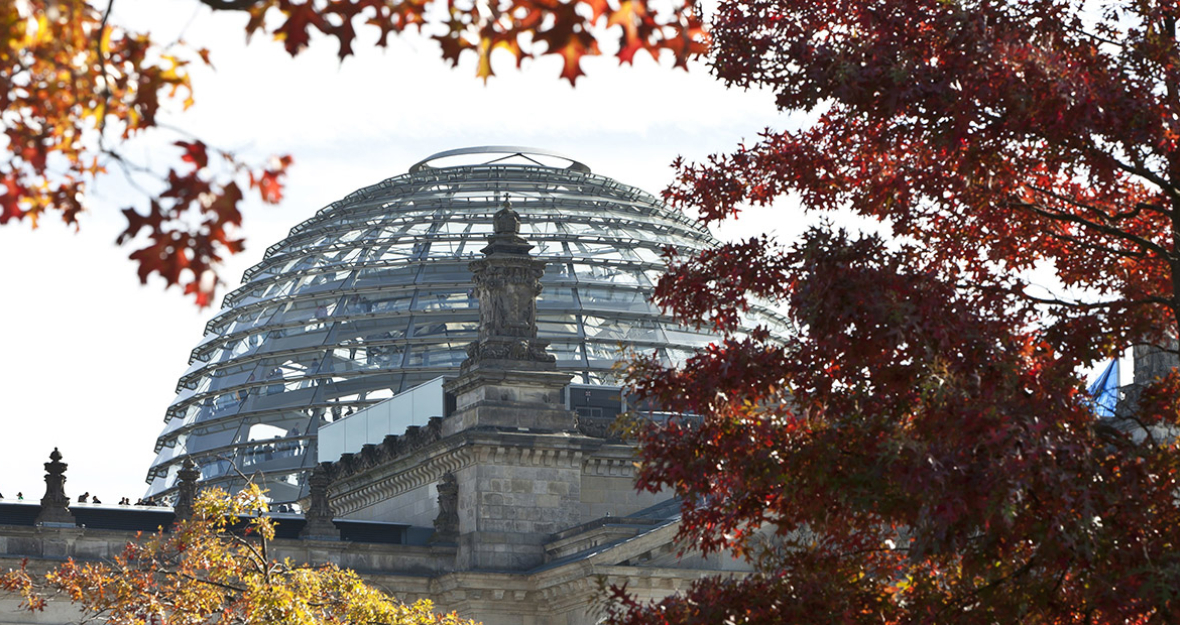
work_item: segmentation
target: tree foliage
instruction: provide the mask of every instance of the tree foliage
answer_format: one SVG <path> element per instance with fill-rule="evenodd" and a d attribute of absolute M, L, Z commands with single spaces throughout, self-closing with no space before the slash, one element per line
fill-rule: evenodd
<path fill-rule="evenodd" d="M 92 206 L 91 187 L 110 170 L 121 172 L 142 195 L 140 202 L 123 210 L 129 224 L 117 242 L 137 247 L 131 254 L 142 282 L 157 273 L 169 286 L 177 284 L 201 306 L 210 305 L 220 280 L 216 271 L 222 257 L 242 250 L 240 203 L 249 189 L 267 203 L 279 202 L 291 156 L 276 156 L 263 163 L 250 163 L 160 122 L 160 115 L 188 108 L 194 101 L 190 66 L 209 63 L 210 53 L 179 42 L 161 42 L 149 33 L 130 30 L 109 22 L 113 0 L 19 0 L 0 3 L 0 113 L 7 141 L 0 159 L 0 224 L 26 220 L 35 227 L 41 217 L 52 214 L 77 227 L 82 213 Z M 681 67 L 706 47 L 702 23 L 692 3 L 677 0 L 669 4 L 647 0 L 500 0 L 493 2 L 425 0 L 198 0 L 213 10 L 247 15 L 243 37 L 265 32 L 295 56 L 318 35 L 337 41 L 341 60 L 352 54 L 358 28 L 372 30 L 378 46 L 385 46 L 390 35 L 418 29 L 439 43 L 442 57 L 456 64 L 463 55 L 475 56 L 478 77 L 492 77 L 491 52 L 504 49 L 515 58 L 517 66 L 532 55 L 553 55 L 563 59 L 561 76 L 572 84 L 583 74 L 581 59 L 599 53 L 599 41 L 618 33 L 620 63 L 630 63 L 641 50 L 658 58 L 664 51 Z M 174 144 L 175 151 L 163 167 L 147 165 L 129 157 L 128 142 L 136 138 Z"/>
<path fill-rule="evenodd" d="M 672 490 L 684 498 L 681 539 L 710 553 L 728 549 L 750 558 L 758 573 L 747 578 L 709 579 L 656 605 L 637 604 L 620 589 L 614 623 L 765 622 L 1088 623 L 1173 622 L 1180 619 L 1179 374 L 1156 380 L 1114 420 L 1095 420 L 1078 376 L 1080 367 L 1132 344 L 1166 345 L 1178 332 L 1180 261 L 1180 59 L 1176 25 L 1180 6 L 1171 2 L 751 0 L 722 3 L 712 27 L 711 70 L 730 86 L 772 88 L 782 109 L 813 111 L 817 121 L 801 131 L 766 131 L 757 142 L 700 163 L 682 163 L 666 197 L 714 222 L 792 195 L 806 212 L 845 209 L 882 223 L 896 235 L 890 242 L 821 225 L 786 246 L 762 237 L 730 244 L 696 258 L 679 258 L 657 288 L 656 299 L 681 320 L 712 325 L 727 338 L 673 370 L 650 358 L 633 361 L 630 376 L 640 393 L 671 409 L 702 416 L 642 431 L 641 488 Z M 751 297 L 783 303 L 797 330 L 782 343 L 762 331 L 739 333 L 742 313 Z M 1027 283 L 1030 270 L 1052 271 L 1065 290 L 1050 294 Z"/>
<path fill-rule="evenodd" d="M 43 611 L 49 600 L 64 596 L 79 608 L 84 618 L 96 618 L 114 625 L 272 623 L 315 625 L 363 623 L 394 625 L 476 625 L 453 614 L 433 614 L 431 602 L 423 600 L 407 605 L 366 584 L 355 572 L 328 564 L 316 566 L 273 560 L 268 553 L 275 534 L 275 521 L 266 515 L 266 502 L 257 486 L 251 485 L 231 498 L 217 488 L 204 491 L 198 498 L 193 519 L 179 522 L 169 533 L 162 532 L 129 543 L 111 562 L 77 562 L 70 560 L 40 577 L 23 567 L 0 576 L 0 588 L 23 595 L 23 606 L 32 611 Z"/>
<path fill-rule="evenodd" d="M 135 175 L 160 175 L 161 191 L 143 189 L 148 210 L 133 206 L 123 209 L 129 223 L 118 242 L 134 241 L 144 245 L 130 254 L 139 266 L 140 281 L 157 272 L 170 285 L 178 284 L 202 306 L 210 304 L 218 280 L 214 269 L 225 254 L 242 250 L 242 241 L 234 229 L 242 222 L 238 207 L 245 183 L 260 192 L 263 200 L 275 203 L 281 196 L 281 178 L 291 158 L 281 157 L 266 165 L 250 166 L 229 153 L 213 150 L 197 139 L 176 140 L 178 162 L 161 174 L 129 159 L 121 148 L 132 138 L 160 132 L 158 117 L 169 106 L 186 109 L 192 102 L 192 89 L 188 67 L 208 60 L 207 51 L 190 49 L 180 43 L 161 46 L 146 33 L 133 32 L 107 23 L 109 8 L 102 12 L 83 0 L 24 0 L 0 4 L 0 111 L 7 147 L 0 161 L 0 224 L 28 219 L 35 227 L 42 216 L 55 215 L 74 226 L 91 203 L 89 188 L 111 168 L 119 168 L 136 187 Z"/>

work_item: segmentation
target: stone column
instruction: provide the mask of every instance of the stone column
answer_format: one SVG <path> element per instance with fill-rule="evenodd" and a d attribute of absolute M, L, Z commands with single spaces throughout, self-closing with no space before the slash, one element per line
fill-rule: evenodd
<path fill-rule="evenodd" d="M 480 307 L 479 340 L 470 346 L 459 376 L 443 387 L 456 397 L 456 410 L 442 421 L 443 436 L 462 434 L 479 460 L 454 472 L 455 485 L 439 484 L 440 513 L 435 532 L 441 541 L 454 525 L 458 547 L 456 562 L 459 569 L 527 570 L 544 562 L 544 544 L 555 531 L 579 523 L 580 459 L 575 413 L 565 409 L 562 392 L 572 377 L 557 370 L 555 358 L 546 352 L 547 343 L 537 338 L 536 305 L 545 263 L 529 255 L 532 246 L 519 235 L 520 218 L 507 201 L 494 217 L 494 232 L 483 250 L 484 258 L 470 263 Z M 452 496 L 456 510 L 453 517 L 448 510 Z"/>
<path fill-rule="evenodd" d="M 65 494 L 64 485 L 66 478 L 64 474 L 68 466 L 61 461 L 62 455 L 56 447 L 50 455 L 50 462 L 44 463 L 45 471 L 46 492 L 41 501 L 41 511 L 35 522 L 40 525 L 51 527 L 76 527 L 75 519 L 68 507 L 70 498 Z"/>
<path fill-rule="evenodd" d="M 305 512 L 306 525 L 298 536 L 305 539 L 336 541 L 340 539 L 340 533 L 333 521 L 334 513 L 329 501 L 328 492 L 331 482 L 331 478 L 326 470 L 325 463 L 321 463 L 314 468 L 308 479 L 310 504 Z"/>
<path fill-rule="evenodd" d="M 194 512 L 194 505 L 197 493 L 200 473 L 194 460 L 188 455 L 177 475 L 179 479 L 177 500 L 174 506 L 175 518 L 177 522 L 191 519 Z"/>

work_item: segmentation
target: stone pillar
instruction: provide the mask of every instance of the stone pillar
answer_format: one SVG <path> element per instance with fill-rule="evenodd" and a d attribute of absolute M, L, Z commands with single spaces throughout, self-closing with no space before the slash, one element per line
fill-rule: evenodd
<path fill-rule="evenodd" d="M 478 340 L 469 346 L 467 359 L 462 363 L 459 376 L 445 385 L 446 390 L 456 397 L 456 411 L 443 422 L 443 436 L 481 426 L 504 427 L 534 431 L 574 431 L 576 422 L 573 414 L 565 409 L 561 392 L 572 376 L 557 371 L 554 357 L 546 352 L 547 342 L 537 339 L 536 298 L 540 291 L 545 262 L 532 257 L 529 252 L 533 247 L 519 235 L 519 217 L 507 201 L 493 219 L 494 232 L 482 252 L 486 258 L 469 263 L 480 307 L 480 326 Z"/>
<path fill-rule="evenodd" d="M 64 474 L 68 466 L 61 461 L 62 455 L 56 447 L 50 455 L 50 462 L 44 463 L 45 471 L 46 492 L 41 501 L 41 511 L 36 520 L 36 524 L 52 527 L 76 527 L 75 519 L 68 507 L 69 499 L 64 490 L 64 485 L 66 478 Z"/>
<path fill-rule="evenodd" d="M 178 491 L 177 499 L 174 506 L 175 518 L 176 522 L 190 520 L 194 512 L 194 506 L 198 488 L 198 480 L 201 474 L 191 456 L 187 456 L 184 461 L 182 467 L 177 474 L 179 479 L 177 487 Z"/>
<path fill-rule="evenodd" d="M 306 524 L 299 536 L 304 539 L 336 541 L 340 539 L 340 533 L 333 521 L 334 513 L 329 501 L 328 492 L 331 482 L 331 478 L 326 469 L 326 463 L 321 463 L 314 468 L 308 479 L 309 489 L 309 505 L 305 513 Z"/>
<path fill-rule="evenodd" d="M 494 231 L 483 251 L 485 258 L 470 263 L 480 307 L 479 340 L 471 345 L 458 377 L 443 386 L 456 397 L 456 410 L 442 421 L 443 436 L 463 434 L 479 460 L 456 471 L 454 490 L 445 482 L 439 486 L 440 519 L 435 524 L 441 537 L 452 523 L 444 496 L 456 498 L 457 562 L 459 569 L 526 570 L 544 562 L 544 544 L 556 530 L 579 524 L 580 458 L 575 414 L 565 409 L 562 392 L 572 377 L 557 370 L 555 358 L 546 352 L 547 343 L 537 338 L 536 302 L 545 263 L 530 256 L 531 245 L 519 235 L 520 219 L 507 201 L 494 217 Z"/>

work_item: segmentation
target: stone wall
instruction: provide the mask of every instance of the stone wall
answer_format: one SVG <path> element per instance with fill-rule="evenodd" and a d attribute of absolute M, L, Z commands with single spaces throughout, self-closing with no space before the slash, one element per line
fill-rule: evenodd
<path fill-rule="evenodd" d="M 576 449 L 555 449 L 549 446 L 506 445 L 481 448 L 478 462 L 457 472 L 459 491 L 459 568 L 526 570 L 541 564 L 544 558 L 543 545 L 555 532 L 581 523 L 580 505 L 581 452 Z"/>

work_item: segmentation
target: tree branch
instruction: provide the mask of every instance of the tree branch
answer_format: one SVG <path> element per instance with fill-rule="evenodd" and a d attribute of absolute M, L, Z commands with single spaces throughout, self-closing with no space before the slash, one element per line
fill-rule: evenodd
<path fill-rule="evenodd" d="M 1049 232 L 1048 235 L 1054 238 L 1068 242 L 1074 245 L 1097 251 L 1104 252 L 1113 256 L 1125 258 L 1133 258 L 1143 260 L 1149 258 L 1145 252 L 1139 251 L 1140 252 L 1122 250 L 1096 243 L 1085 241 L 1075 236 L 1057 232 Z"/>
<path fill-rule="evenodd" d="M 1084 148 L 1108 160 L 1116 167 L 1126 173 L 1145 179 L 1167 193 L 1170 198 L 1178 199 L 1176 188 L 1165 179 L 1148 169 L 1141 159 L 1131 155 L 1134 164 L 1127 164 L 1109 152 L 1095 147 Z"/>
<path fill-rule="evenodd" d="M 1171 261 L 1174 257 L 1172 252 L 1147 239 L 1123 230 L 1110 226 L 1097 223 L 1078 215 L 1050 210 L 1031 203 L 1019 202 L 1018 205 L 1046 218 L 1055 221 L 1062 221 L 1072 223 L 1093 229 L 1108 235 L 1128 241 L 1155 252 L 1160 256 Z M 1033 189 L 1051 196 L 1056 195 L 1048 191 L 1034 188 Z"/>
<path fill-rule="evenodd" d="M 1021 298 L 1041 304 L 1054 305 L 1077 309 L 1093 309 L 1112 308 L 1121 306 L 1127 308 L 1144 305 L 1155 304 L 1167 306 L 1171 305 L 1170 300 L 1157 297 L 1150 297 L 1145 299 L 1131 300 L 1118 300 L 1102 302 L 1076 302 L 1054 298 L 1038 297 L 1023 291 L 1013 289 L 1008 291 Z"/>
<path fill-rule="evenodd" d="M 247 592 L 247 588 L 210 580 L 204 578 L 200 578 L 190 574 L 174 570 L 173 574 L 191 581 L 216 587 L 226 590 L 241 594 Z"/>
<path fill-rule="evenodd" d="M 231 540 L 240 545 L 247 547 L 256 559 L 253 563 L 257 572 L 261 574 L 266 574 L 267 561 L 264 555 L 257 550 L 251 542 L 243 538 L 232 533 L 227 534 Z"/>
<path fill-rule="evenodd" d="M 252 8 L 258 4 L 258 0 L 198 0 L 203 4 L 210 7 L 214 10 L 230 10 L 243 11 Z"/>

